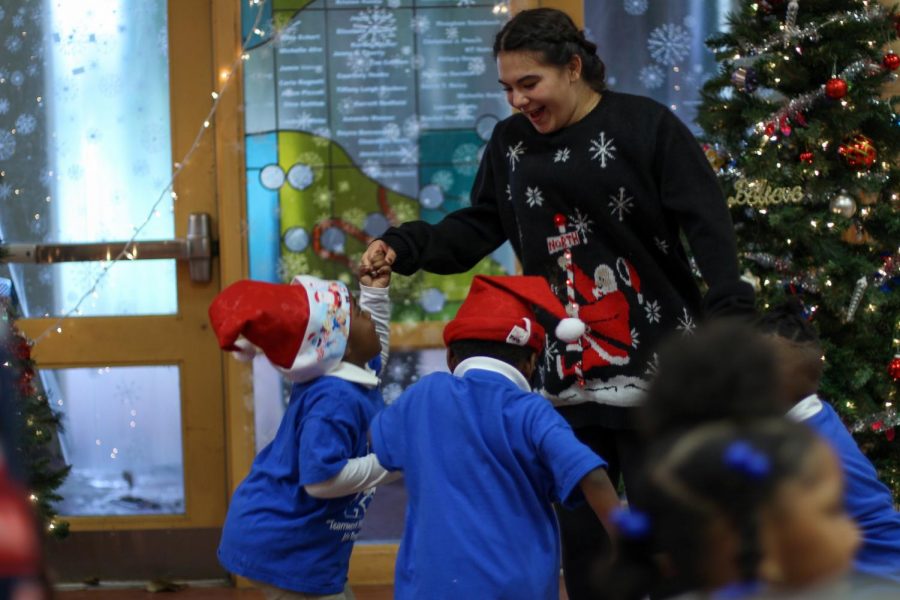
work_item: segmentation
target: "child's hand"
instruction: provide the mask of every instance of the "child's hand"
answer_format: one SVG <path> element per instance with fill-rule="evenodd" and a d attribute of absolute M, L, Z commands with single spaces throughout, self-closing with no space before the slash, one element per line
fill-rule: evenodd
<path fill-rule="evenodd" d="M 385 288 L 389 286 L 391 275 L 391 266 L 387 263 L 384 252 L 370 253 L 366 263 L 360 265 L 358 275 L 361 284 L 368 287 Z"/>

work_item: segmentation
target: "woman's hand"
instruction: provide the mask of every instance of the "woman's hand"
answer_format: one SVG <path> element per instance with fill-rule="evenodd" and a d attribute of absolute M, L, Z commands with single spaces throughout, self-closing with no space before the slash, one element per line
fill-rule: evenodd
<path fill-rule="evenodd" d="M 377 278 L 384 273 L 380 272 L 385 269 L 390 273 L 392 265 L 396 258 L 396 254 L 394 250 L 383 241 L 379 239 L 370 243 L 365 252 L 361 257 L 358 272 L 361 274 L 365 273 L 373 278 Z"/>

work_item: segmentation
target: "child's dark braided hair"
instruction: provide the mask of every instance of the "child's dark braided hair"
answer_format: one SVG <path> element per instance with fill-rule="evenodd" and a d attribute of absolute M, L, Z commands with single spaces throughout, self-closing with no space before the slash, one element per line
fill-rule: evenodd
<path fill-rule="evenodd" d="M 763 314 L 756 319 L 756 327 L 761 333 L 777 335 L 793 342 L 819 344 L 819 335 L 814 325 L 805 317 L 803 303 L 795 296 L 790 296 L 783 302 L 770 308 Z"/>
<path fill-rule="evenodd" d="M 780 485 L 802 474 L 807 464 L 807 459 L 818 440 L 810 428 L 779 418 L 771 418 L 740 424 L 721 422 L 704 425 L 657 447 L 654 455 L 659 458 L 649 469 L 645 499 L 654 523 L 654 533 L 660 549 L 669 556 L 683 581 L 698 589 L 709 585 L 704 569 L 710 553 L 709 536 L 713 523 L 720 519 L 736 533 L 740 542 L 737 565 L 742 582 L 758 580 L 758 569 L 762 556 L 760 540 L 760 516 L 765 508 L 771 506 Z"/>
<path fill-rule="evenodd" d="M 605 65 L 597 55 L 597 46 L 585 37 L 568 15 L 559 10 L 547 8 L 539 8 L 522 11 L 508 21 L 495 38 L 493 52 L 495 59 L 500 52 L 509 51 L 528 51 L 541 53 L 544 63 L 561 67 L 566 66 L 576 54 L 582 61 L 582 76 L 591 88 L 600 93 L 605 89 Z"/>

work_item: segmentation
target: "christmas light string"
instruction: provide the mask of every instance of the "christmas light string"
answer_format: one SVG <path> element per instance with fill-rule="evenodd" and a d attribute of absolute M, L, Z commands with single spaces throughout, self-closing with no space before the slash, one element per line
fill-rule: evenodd
<path fill-rule="evenodd" d="M 78 312 L 82 304 L 94 293 L 109 271 L 116 263 L 123 259 L 134 260 L 129 248 L 156 214 L 160 204 L 169 194 L 173 200 L 177 200 L 177 195 L 173 190 L 175 182 L 192 156 L 199 146 L 217 111 L 222 97 L 233 81 L 235 72 L 241 63 L 248 59 L 247 46 L 254 35 L 261 36 L 265 33 L 259 28 L 267 0 L 248 0 L 248 6 L 257 8 L 257 14 L 249 33 L 242 43 L 238 56 L 231 65 L 218 92 L 211 92 L 213 103 L 190 147 L 181 160 L 174 163 L 174 170 L 170 179 L 148 211 L 147 217 L 134 231 L 119 253 L 105 264 L 91 286 L 79 299 L 72 309 L 56 319 L 55 322 L 38 335 L 30 343 L 35 345 L 55 331 L 62 334 L 61 324 Z M 277 44 L 281 35 L 291 27 L 293 23 L 276 33 L 273 37 L 262 45 Z"/>

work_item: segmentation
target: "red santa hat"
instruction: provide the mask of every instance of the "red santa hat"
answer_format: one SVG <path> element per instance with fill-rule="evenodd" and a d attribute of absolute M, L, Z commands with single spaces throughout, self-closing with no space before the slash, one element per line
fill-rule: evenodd
<path fill-rule="evenodd" d="M 561 301 L 553 294 L 544 278 L 536 276 L 490 276 L 476 275 L 473 280 L 468 294 L 453 320 L 445 327 L 443 336 L 445 344 L 467 339 L 503 342 L 520 346 L 527 346 L 538 352 L 543 348 L 545 333 L 543 327 L 536 322 L 532 305 L 537 306 L 562 319 L 556 329 L 556 336 L 564 342 L 576 341 L 585 331 L 584 323 L 575 318 L 569 318 Z"/>
<path fill-rule="evenodd" d="M 277 369 L 291 381 L 304 382 L 324 374 L 339 364 L 345 352 L 349 333 L 350 307 L 350 295 L 346 286 L 338 281 L 328 281 L 308 276 L 297 276 L 289 285 L 243 280 L 230 285 L 216 296 L 209 308 L 209 318 L 222 349 L 234 352 L 239 359 L 249 359 L 261 351 Z"/>

